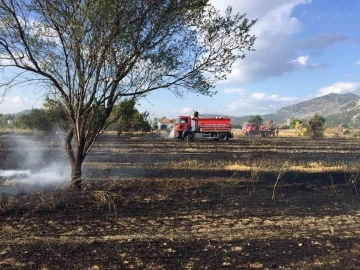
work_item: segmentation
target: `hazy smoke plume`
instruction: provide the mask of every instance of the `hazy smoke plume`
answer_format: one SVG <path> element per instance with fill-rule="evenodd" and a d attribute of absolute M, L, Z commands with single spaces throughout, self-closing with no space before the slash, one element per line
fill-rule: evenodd
<path fill-rule="evenodd" d="M 69 179 L 70 173 L 69 166 L 65 164 L 52 163 L 46 167 L 37 171 L 32 172 L 29 170 L 0 170 L 0 178 L 8 178 L 8 180 L 13 180 L 19 183 L 30 184 L 38 184 L 42 185 L 58 183 L 70 180 Z"/>
<path fill-rule="evenodd" d="M 170 133 L 167 135 L 167 138 L 174 138 L 174 129 L 171 129 Z"/>
<path fill-rule="evenodd" d="M 18 170 L 0 170 L 0 177 L 4 178 L 11 177 L 17 177 L 25 175 L 26 176 L 30 174 L 31 172 L 28 170 L 24 171 Z"/>
<path fill-rule="evenodd" d="M 69 182 L 71 173 L 70 166 L 62 149 L 62 141 L 58 141 L 44 137 L 28 136 L 15 136 L 11 139 L 16 139 L 16 147 L 12 147 L 12 152 L 9 157 L 14 165 L 14 169 L 6 170 L 0 168 L 0 193 L 28 192 L 45 189 L 52 189 L 62 187 L 66 185 Z M 46 141 L 41 140 L 46 138 Z"/>

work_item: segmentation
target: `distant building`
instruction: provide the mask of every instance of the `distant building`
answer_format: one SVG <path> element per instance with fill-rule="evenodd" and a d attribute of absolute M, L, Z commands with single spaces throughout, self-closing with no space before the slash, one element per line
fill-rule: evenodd
<path fill-rule="evenodd" d="M 161 129 L 171 129 L 175 123 L 175 120 L 166 118 L 165 118 L 161 120 L 160 120 L 158 124 L 158 128 Z M 166 128 L 163 127 L 166 126 Z"/>

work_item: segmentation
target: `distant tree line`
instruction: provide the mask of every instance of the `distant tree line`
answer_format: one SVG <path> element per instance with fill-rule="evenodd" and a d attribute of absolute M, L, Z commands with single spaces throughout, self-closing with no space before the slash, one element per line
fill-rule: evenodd
<path fill-rule="evenodd" d="M 58 130 L 66 130 L 68 127 L 68 123 L 65 108 L 55 99 L 47 97 L 43 105 L 44 108 L 40 109 L 33 109 L 27 114 L 23 114 L 16 117 L 10 114 L 4 115 L 0 115 L 0 127 L 4 128 L 7 127 L 12 127 L 22 129 L 28 129 L 32 131 L 38 131 L 48 133 Z M 119 134 L 123 132 L 138 132 L 136 131 L 147 132 L 152 128 L 149 122 L 149 112 L 140 112 L 135 108 L 136 100 L 132 99 L 127 99 L 116 105 L 115 106 L 110 118 L 108 130 L 115 131 Z M 103 118 L 102 111 L 94 108 L 93 117 L 91 121 L 94 126 Z M 7 122 L 11 119 L 11 123 Z"/>
<path fill-rule="evenodd" d="M 9 126 L 11 124 L 7 123 L 10 121 L 11 122 L 15 120 L 15 115 L 7 114 L 0 114 L 0 128 L 4 128 Z"/>
<path fill-rule="evenodd" d="M 66 130 L 68 127 L 65 108 L 59 102 L 48 97 L 45 100 L 43 109 L 33 109 L 27 114 L 17 116 L 8 114 L 0 114 L 0 128 L 13 127 L 23 129 L 29 129 L 33 131 L 39 131 L 49 133 L 58 130 Z M 136 99 L 127 99 L 116 105 L 110 117 L 108 130 L 116 131 L 119 135 L 123 132 L 148 132 L 153 129 L 157 129 L 157 117 L 149 121 L 149 112 L 139 112 L 135 107 L 136 103 Z M 294 129 L 297 122 L 307 129 L 305 135 L 315 138 L 322 138 L 324 134 L 324 130 L 326 119 L 317 113 L 311 117 L 307 123 L 297 118 L 291 118 L 288 126 L 282 126 L 281 129 Z M 98 121 L 102 121 L 102 115 L 101 110 L 94 109 L 92 122 L 95 127 Z M 247 122 L 262 124 L 264 119 L 259 115 L 251 115 Z M 233 128 L 241 128 L 241 125 L 233 125 Z M 159 129 L 167 129 L 166 124 Z"/>

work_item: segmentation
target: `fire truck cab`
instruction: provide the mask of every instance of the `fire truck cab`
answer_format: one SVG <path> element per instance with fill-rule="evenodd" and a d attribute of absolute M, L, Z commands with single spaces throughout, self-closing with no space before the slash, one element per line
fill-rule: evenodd
<path fill-rule="evenodd" d="M 212 139 L 221 141 L 225 141 L 229 139 L 229 138 L 233 138 L 233 134 L 231 132 L 231 119 L 222 117 L 207 118 L 203 118 L 186 116 L 179 116 L 174 126 L 174 138 L 189 141 L 195 139 Z"/>

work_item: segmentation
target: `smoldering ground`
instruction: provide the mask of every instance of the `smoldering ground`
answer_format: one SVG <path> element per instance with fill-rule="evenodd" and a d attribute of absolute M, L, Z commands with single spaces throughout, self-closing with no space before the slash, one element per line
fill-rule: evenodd
<path fill-rule="evenodd" d="M 60 136 L 43 136 L 24 134 L 10 134 L 0 135 L 7 136 L 12 143 L 6 144 L 2 144 L 1 150 L 7 153 L 7 159 L 3 160 L 0 165 L 0 193 L 9 193 L 13 194 L 20 193 L 26 193 L 46 189 L 53 189 L 60 188 L 68 184 L 71 170 L 63 149 L 63 141 Z"/>
<path fill-rule="evenodd" d="M 0 154 L 0 194 L 5 193 L 12 194 L 25 193 L 27 194 L 34 191 L 61 189 L 68 186 L 70 181 L 71 170 L 69 162 L 64 150 L 64 145 L 63 136 L 44 135 L 11 133 L 3 134 L 0 133 L 0 150 L 4 155 Z M 145 142 L 152 141 L 163 140 L 162 134 L 147 134 L 140 137 L 123 136 L 119 137 L 108 134 L 102 134 L 98 139 L 83 164 L 82 171 L 84 179 L 91 181 L 94 180 L 113 180 L 130 177 L 130 178 L 143 177 L 149 175 L 149 170 L 146 165 L 159 158 L 158 154 L 146 153 L 139 159 L 132 158 L 137 151 L 129 148 L 136 142 L 140 140 Z M 116 150 L 106 145 L 109 141 L 121 146 Z M 169 139 L 169 133 L 165 136 Z M 114 156 L 116 156 L 116 162 L 114 162 Z M 170 136 L 169 142 L 173 140 Z"/>
<path fill-rule="evenodd" d="M 166 139 L 173 139 L 174 137 L 174 129 L 172 128 L 169 133 L 166 134 L 167 138 L 166 136 Z"/>

